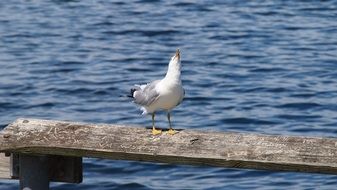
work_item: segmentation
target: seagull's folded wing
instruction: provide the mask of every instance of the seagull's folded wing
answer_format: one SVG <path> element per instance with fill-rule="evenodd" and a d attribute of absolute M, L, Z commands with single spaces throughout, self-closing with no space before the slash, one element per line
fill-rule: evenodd
<path fill-rule="evenodd" d="M 134 98 L 134 102 L 137 104 L 144 106 L 148 106 L 152 104 L 159 96 L 159 94 L 155 88 L 158 83 L 161 80 L 157 80 L 145 85 L 141 85 L 139 89 L 135 91 L 133 96 Z"/>

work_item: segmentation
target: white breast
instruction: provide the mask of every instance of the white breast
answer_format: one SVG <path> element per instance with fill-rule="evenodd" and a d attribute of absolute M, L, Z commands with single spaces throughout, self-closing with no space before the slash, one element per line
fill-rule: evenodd
<path fill-rule="evenodd" d="M 148 107 L 146 107 L 146 108 L 150 113 L 157 110 L 165 110 L 169 111 L 178 105 L 182 100 L 184 96 L 184 91 L 183 89 L 180 81 L 168 81 L 164 79 L 157 85 L 156 89 L 159 93 L 160 94 L 157 100 L 152 104 Z"/>

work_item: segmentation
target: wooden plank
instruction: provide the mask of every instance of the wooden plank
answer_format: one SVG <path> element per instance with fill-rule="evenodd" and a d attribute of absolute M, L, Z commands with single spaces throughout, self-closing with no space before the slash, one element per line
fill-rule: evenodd
<path fill-rule="evenodd" d="M 40 156 L 32 155 L 20 154 L 19 157 L 19 175 L 20 189 L 25 190 L 49 190 L 49 174 L 48 172 L 49 168 L 48 161 L 48 157 L 46 156 Z"/>
<path fill-rule="evenodd" d="M 50 182 L 58 182 L 77 183 L 81 183 L 83 178 L 82 163 L 82 157 L 74 157 L 54 155 L 47 156 L 49 168 L 48 174 Z M 10 158 L 4 155 L 6 154 L 0 153 L 0 179 L 19 179 L 19 165 L 20 159 L 18 154 L 12 154 Z M 12 171 L 10 170 L 13 166 Z"/>
<path fill-rule="evenodd" d="M 47 157 L 48 165 L 49 168 L 48 171 L 49 180 L 52 182 L 58 182 L 77 183 L 81 183 L 83 178 L 82 157 L 73 157 L 67 156 L 53 155 L 49 155 L 45 157 Z M 11 173 L 11 177 L 14 179 L 19 179 L 20 171 L 19 165 L 22 155 L 23 157 L 26 155 L 22 154 L 20 155 L 16 154 L 12 154 L 11 156 L 12 161 L 10 164 L 13 169 Z"/>
<path fill-rule="evenodd" d="M 83 178 L 82 157 L 61 156 L 59 155 L 50 155 L 49 157 L 48 155 L 49 173 L 49 180 L 53 182 L 58 182 L 77 183 L 81 183 Z"/>
<path fill-rule="evenodd" d="M 119 125 L 105 124 L 96 124 L 35 119 L 18 119 L 0 132 L 0 152 L 8 152 L 38 154 L 43 154 L 114 159 L 159 162 L 163 163 L 184 164 L 203 165 L 238 168 L 244 168 L 321 173 L 332 174 L 337 174 L 337 138 L 324 138 L 280 136 L 234 133 L 212 132 L 184 130 L 172 136 L 165 134 L 153 136 L 149 129 Z"/>
<path fill-rule="evenodd" d="M 0 179 L 12 179 L 10 175 L 10 157 L 6 157 L 5 154 L 1 153 L 0 154 Z"/>

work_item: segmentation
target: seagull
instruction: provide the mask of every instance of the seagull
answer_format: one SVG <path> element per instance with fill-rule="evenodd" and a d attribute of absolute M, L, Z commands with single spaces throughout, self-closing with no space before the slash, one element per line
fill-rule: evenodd
<path fill-rule="evenodd" d="M 163 132 L 155 127 L 155 115 L 156 111 L 163 110 L 167 112 L 167 117 L 169 124 L 169 129 L 167 133 L 173 135 L 177 132 L 172 128 L 171 119 L 171 113 L 172 109 L 179 105 L 182 101 L 184 97 L 185 93 L 182 85 L 181 76 L 181 70 L 180 51 L 181 50 L 177 49 L 175 55 L 171 59 L 168 66 L 167 72 L 164 78 L 160 80 L 156 80 L 146 84 L 140 85 L 136 85 L 131 89 L 129 97 L 133 98 L 133 102 L 141 107 L 142 112 L 143 111 L 142 115 L 151 114 L 152 116 L 152 135 L 158 135 Z"/>

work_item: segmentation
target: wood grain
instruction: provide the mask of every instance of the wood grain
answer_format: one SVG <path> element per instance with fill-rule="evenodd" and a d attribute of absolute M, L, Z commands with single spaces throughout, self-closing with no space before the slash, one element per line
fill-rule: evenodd
<path fill-rule="evenodd" d="M 0 152 L 59 155 L 83 157 L 91 157 L 121 160 L 128 160 L 145 161 L 177 164 L 202 165 L 226 167 L 305 172 L 337 174 L 337 138 L 320 138 L 293 136 L 278 136 L 254 134 L 215 132 L 184 130 L 172 136 L 164 133 L 154 137 L 149 129 L 141 127 L 107 124 L 97 124 L 73 122 L 32 119 L 18 119 L 0 132 Z"/>

